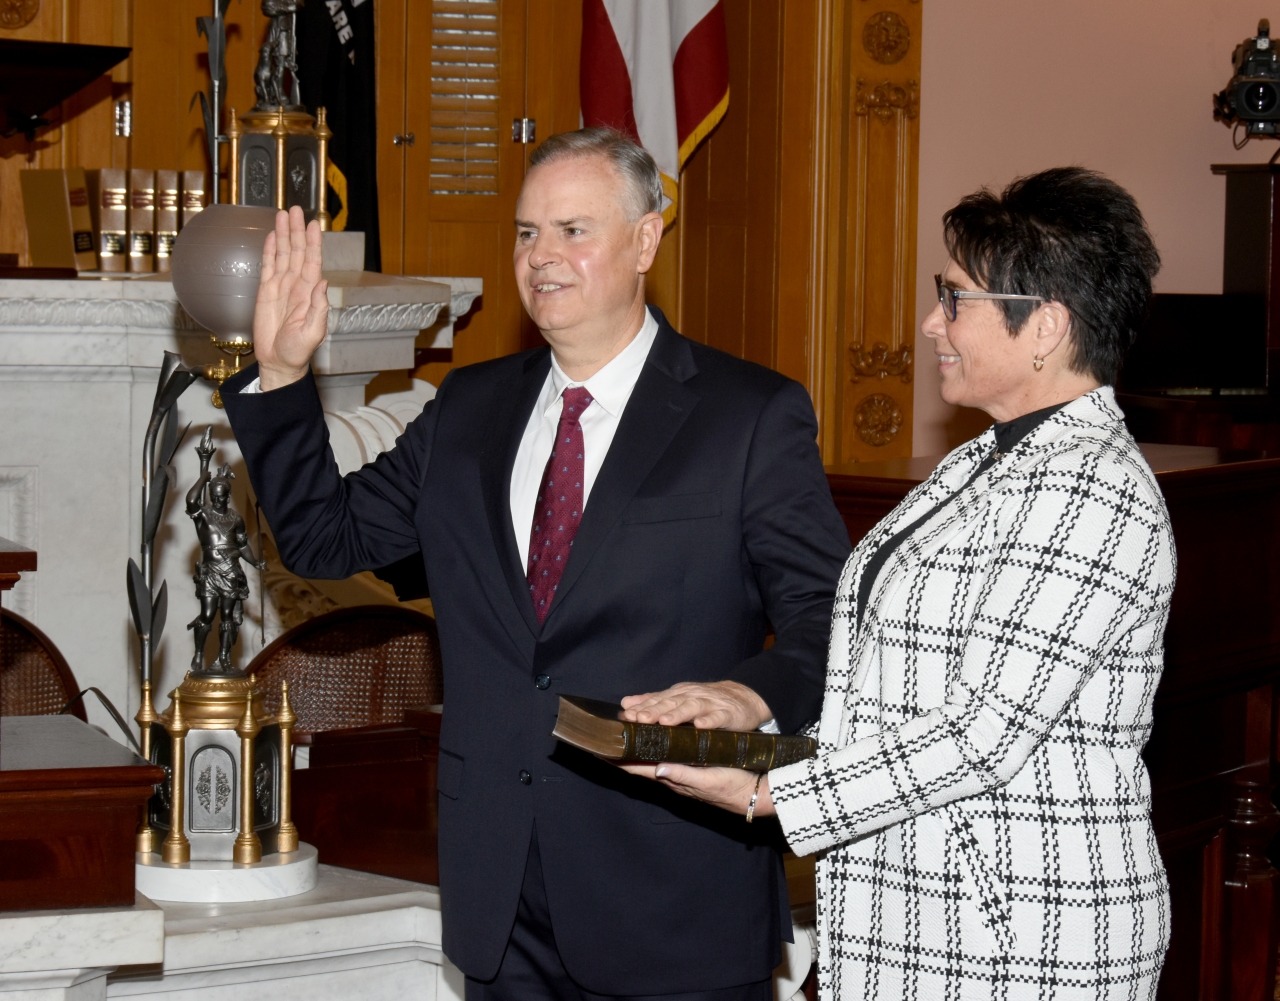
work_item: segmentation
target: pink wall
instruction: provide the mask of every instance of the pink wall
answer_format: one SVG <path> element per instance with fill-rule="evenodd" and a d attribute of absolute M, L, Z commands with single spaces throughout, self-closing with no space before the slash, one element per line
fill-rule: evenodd
<path fill-rule="evenodd" d="M 1164 263 L 1156 288 L 1164 292 L 1219 293 L 1221 288 L 1224 181 L 1209 172 L 1211 162 L 1265 162 L 1278 143 L 1254 140 L 1243 151 L 1233 151 L 1230 131 L 1212 118 L 1211 95 L 1225 86 L 1235 45 L 1254 32 L 1259 17 L 1272 16 L 1280 36 L 1280 5 L 1251 0 L 925 0 L 922 57 L 914 455 L 938 455 L 969 438 L 990 423 L 983 413 L 954 408 L 940 401 L 932 344 L 919 333 L 919 324 L 934 304 L 933 276 L 945 261 L 940 222 L 942 213 L 964 195 L 982 186 L 1001 187 L 1017 176 L 1053 166 L 1076 163 L 1103 171 L 1134 194 L 1148 220 Z"/>

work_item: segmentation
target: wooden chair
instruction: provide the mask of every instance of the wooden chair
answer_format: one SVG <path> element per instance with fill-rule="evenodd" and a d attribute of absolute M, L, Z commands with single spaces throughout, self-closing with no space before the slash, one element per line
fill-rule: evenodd
<path fill-rule="evenodd" d="M 73 673 L 55 644 L 33 624 L 9 610 L 0 608 L 0 715 L 7 716 L 57 714 L 81 691 Z M 87 722 L 83 701 L 78 701 L 70 708 L 70 713 Z"/>
<path fill-rule="evenodd" d="M 268 645 L 250 664 L 247 672 L 255 675 L 269 712 L 279 709 L 281 680 L 289 681 L 290 704 L 298 717 L 295 733 L 299 744 L 310 744 L 312 733 L 402 722 L 405 708 L 439 704 L 444 697 L 438 636 L 434 619 L 421 613 L 396 606 L 371 605 L 338 609 L 302 623 Z"/>
<path fill-rule="evenodd" d="M 309 765 L 294 774 L 293 813 L 301 839 L 317 847 L 324 863 L 431 884 L 438 883 L 436 781 L 440 714 L 426 710 L 442 701 L 441 661 L 434 618 L 405 608 L 378 605 L 339 609 L 303 623 L 267 646 L 250 665 L 271 712 L 279 708 L 281 680 L 288 680 L 291 705 L 298 716 L 297 742 L 309 747 Z"/>

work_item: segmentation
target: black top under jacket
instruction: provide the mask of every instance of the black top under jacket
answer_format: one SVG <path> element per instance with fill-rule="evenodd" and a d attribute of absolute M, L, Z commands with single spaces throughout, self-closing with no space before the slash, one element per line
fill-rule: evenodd
<path fill-rule="evenodd" d="M 508 488 L 517 448 L 551 363 L 548 347 L 452 371 L 393 449 L 344 479 L 337 473 L 313 377 L 269 393 L 241 394 L 257 365 L 223 385 L 225 407 L 286 567 L 306 578 L 338 578 L 422 556 L 439 629 L 445 689 L 439 769 L 439 854 L 445 952 L 468 976 L 484 980 L 496 975 L 514 919 L 532 830 L 535 822 L 556 942 L 569 973 L 586 989 L 601 994 L 659 994 L 725 987 L 768 978 L 791 927 L 775 824 L 755 823 L 691 801 L 558 742 L 551 735 L 560 693 L 612 700 L 685 681 L 738 680 L 763 696 L 784 732 L 793 732 L 820 714 L 833 594 L 851 545 L 820 464 L 813 407 L 803 387 L 782 375 L 682 338 L 655 309 L 660 329 L 593 487 L 554 603 L 542 627 L 535 616 L 511 523 Z"/>

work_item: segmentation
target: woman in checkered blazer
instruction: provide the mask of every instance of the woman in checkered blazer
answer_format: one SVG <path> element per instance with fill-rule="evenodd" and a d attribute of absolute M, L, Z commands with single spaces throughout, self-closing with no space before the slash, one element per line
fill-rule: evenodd
<path fill-rule="evenodd" d="M 922 326 L 934 344 L 946 402 L 985 409 L 997 425 L 951 454 L 860 542 L 845 567 L 836 600 L 817 758 L 772 771 L 761 783 L 740 771 L 660 766 L 658 778 L 674 788 L 741 813 L 776 814 L 797 854 L 817 853 L 821 996 L 848 999 L 1137 999 L 1154 997 L 1169 934 L 1168 886 L 1150 821 L 1150 788 L 1141 753 L 1149 735 L 1176 564 L 1165 502 L 1117 407 L 1112 387 L 1146 306 L 1159 258 L 1134 200 L 1113 182 L 1081 168 L 1063 168 L 1020 179 L 998 196 L 986 190 L 965 198 L 943 218 L 950 259 L 937 282 L 940 302 Z"/>

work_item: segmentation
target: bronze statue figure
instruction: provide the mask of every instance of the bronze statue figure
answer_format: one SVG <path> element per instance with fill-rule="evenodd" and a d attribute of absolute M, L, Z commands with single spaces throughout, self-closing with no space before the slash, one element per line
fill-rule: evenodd
<path fill-rule="evenodd" d="M 250 548 L 244 521 L 231 505 L 231 481 L 234 477 L 228 466 L 222 465 L 214 476 L 209 473 L 210 462 L 216 451 L 212 443 L 212 428 L 208 428 L 196 450 L 201 462 L 200 478 L 187 494 L 186 511 L 195 523 L 201 546 L 201 558 L 195 568 L 194 579 L 201 612 L 188 626 L 194 633 L 194 653 L 191 668 L 193 672 L 220 675 L 235 675 L 231 654 L 243 617 L 243 603 L 249 596 L 248 582 L 240 563 L 242 559 L 259 569 L 265 569 L 266 564 L 255 557 Z M 219 655 L 206 672 L 204 664 L 204 650 L 214 619 L 220 612 Z"/>
<path fill-rule="evenodd" d="M 272 110 L 283 105 L 288 111 L 301 109 L 301 97 L 296 54 L 296 15 L 299 0 L 262 0 L 261 8 L 264 15 L 271 19 L 266 43 L 261 47 L 259 60 L 255 73 L 255 90 L 258 100 L 254 110 Z M 289 78 L 287 88 L 285 80 L 286 72 Z"/>

